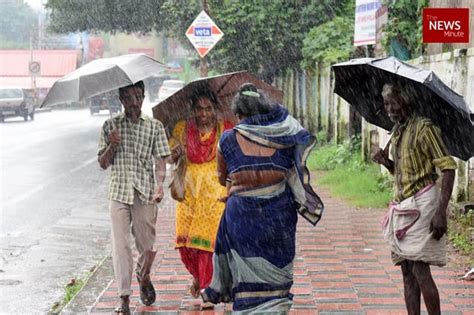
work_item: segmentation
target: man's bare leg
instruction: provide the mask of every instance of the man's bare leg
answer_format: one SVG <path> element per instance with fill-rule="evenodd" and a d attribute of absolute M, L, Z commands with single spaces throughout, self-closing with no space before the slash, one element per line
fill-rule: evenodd
<path fill-rule="evenodd" d="M 401 268 L 403 277 L 404 289 L 404 296 L 408 315 L 420 315 L 421 293 L 420 287 L 416 278 L 413 272 L 413 261 L 404 260 L 401 264 Z"/>
<path fill-rule="evenodd" d="M 414 261 L 412 271 L 416 278 L 424 298 L 425 304 L 429 315 L 441 315 L 440 306 L 440 302 L 439 293 L 436 285 L 432 277 L 429 264 L 419 261 Z"/>

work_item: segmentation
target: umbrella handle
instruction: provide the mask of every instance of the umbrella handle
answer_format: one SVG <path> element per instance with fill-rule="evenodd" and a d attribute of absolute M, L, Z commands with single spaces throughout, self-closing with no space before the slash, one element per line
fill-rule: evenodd
<path fill-rule="evenodd" d="M 391 143 L 391 139 L 392 135 L 390 135 L 390 137 L 383 150 L 386 156 L 388 157 L 389 155 L 389 148 Z"/>

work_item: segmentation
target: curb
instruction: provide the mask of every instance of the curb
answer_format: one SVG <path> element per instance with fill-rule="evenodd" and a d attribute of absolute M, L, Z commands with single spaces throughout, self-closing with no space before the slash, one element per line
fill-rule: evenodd
<path fill-rule="evenodd" d="M 61 311 L 59 314 L 69 314 L 88 313 L 102 295 L 102 294 L 109 286 L 114 277 L 111 253 L 109 253 L 98 265 L 94 272 L 90 275 L 81 289 Z"/>
<path fill-rule="evenodd" d="M 35 108 L 35 114 L 37 114 L 46 112 L 50 112 L 53 110 L 50 108 Z"/>

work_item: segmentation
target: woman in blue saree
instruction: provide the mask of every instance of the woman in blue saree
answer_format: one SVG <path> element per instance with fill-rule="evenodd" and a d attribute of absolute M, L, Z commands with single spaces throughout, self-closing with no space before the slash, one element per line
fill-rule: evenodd
<path fill-rule="evenodd" d="M 224 132 L 220 140 L 217 155 L 218 173 L 220 184 L 227 186 L 228 196 L 224 213 L 220 222 L 213 259 L 214 269 L 210 286 L 201 292 L 203 301 L 212 303 L 233 302 L 233 310 L 243 313 L 264 312 L 287 312 L 292 304 L 293 262 L 295 255 L 295 237 L 298 212 L 315 225 L 319 220 L 323 210 L 322 202 L 309 185 L 309 173 L 305 166 L 307 157 L 315 142 L 315 138 L 298 123 L 281 105 L 269 103 L 263 94 L 256 89 L 254 85 L 245 83 L 233 100 L 232 109 L 240 121 L 234 129 Z"/>

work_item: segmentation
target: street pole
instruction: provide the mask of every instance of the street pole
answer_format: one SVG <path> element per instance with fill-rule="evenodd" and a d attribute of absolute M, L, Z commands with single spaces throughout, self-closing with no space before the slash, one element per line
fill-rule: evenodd
<path fill-rule="evenodd" d="M 41 50 L 42 48 L 42 31 L 41 29 L 42 25 L 41 14 L 42 13 L 38 12 L 38 50 Z"/>
<path fill-rule="evenodd" d="M 29 72 L 31 80 L 31 89 L 33 92 L 33 101 L 35 108 L 36 106 L 37 100 L 36 81 L 36 75 L 31 72 L 29 68 Z M 33 36 L 34 35 L 30 34 L 30 65 L 32 61 L 33 63 Z"/>
<path fill-rule="evenodd" d="M 33 63 L 33 35 L 30 35 L 30 65 L 32 61 Z M 35 91 L 36 86 L 35 77 L 30 70 L 31 84 L 31 89 Z"/>
<path fill-rule="evenodd" d="M 200 73 L 201 77 L 207 77 L 208 75 L 208 69 L 206 56 L 205 56 L 200 59 Z M 201 4 L 202 10 L 204 10 L 209 16 L 209 9 L 207 0 L 201 0 Z"/>

